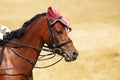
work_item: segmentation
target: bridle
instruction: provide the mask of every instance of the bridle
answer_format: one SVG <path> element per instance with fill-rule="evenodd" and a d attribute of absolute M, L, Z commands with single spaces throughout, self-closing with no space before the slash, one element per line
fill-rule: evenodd
<path fill-rule="evenodd" d="M 9 70 L 19 68 L 24 67 L 31 64 L 32 63 L 38 61 L 47 60 L 52 58 L 55 57 L 56 53 L 60 54 L 60 55 L 64 54 L 64 51 L 58 48 L 72 42 L 73 41 L 69 39 L 62 42 L 58 42 L 54 32 L 53 29 L 54 26 L 52 25 L 50 25 L 50 21 L 52 20 L 48 20 L 48 26 L 50 34 L 49 32 L 48 37 L 49 40 L 51 38 L 49 38 L 51 33 L 52 37 L 52 47 L 47 46 L 43 46 L 43 48 L 33 46 L 24 44 L 17 42 L 5 40 L 3 41 L 6 42 L 10 44 L 15 44 L 20 47 L 24 47 L 31 48 L 35 50 L 41 50 L 49 52 L 52 52 L 49 54 L 44 55 L 40 55 L 41 57 L 39 59 L 31 60 L 26 57 L 25 57 L 18 53 L 12 48 L 10 48 L 11 50 L 12 51 L 18 56 L 30 62 L 31 63 L 27 63 L 21 66 L 16 66 L 18 67 L 3 69 L 5 68 L 1 69 L 0 67 L 0 71 L 3 70 Z M 47 66 L 39 67 L 33 67 L 36 68 L 40 68 L 38 69 L 45 68 L 46 68 L 54 65 L 61 61 L 63 59 L 63 55 L 58 61 L 54 62 L 54 63 Z M 53 56 L 46 59 L 42 59 L 46 56 L 51 56 L 49 55 L 53 55 Z M 9 46 L 8 46 L 5 44 L 4 48 L 3 46 L 2 55 L 4 52 L 5 45 L 7 47 L 11 47 Z M 56 21 L 62 18 L 62 16 L 59 17 L 53 20 L 57 20 Z M 55 42 L 56 41 L 59 43 L 55 44 Z"/>
<path fill-rule="evenodd" d="M 71 39 L 69 39 L 62 42 L 59 42 L 57 41 L 57 44 L 54 43 L 56 39 L 57 40 L 57 38 L 56 38 L 55 33 L 54 34 L 53 27 L 54 27 L 54 25 L 50 25 L 50 22 L 54 21 L 54 20 L 56 21 L 62 18 L 62 16 L 59 16 L 59 17 L 51 20 L 48 20 L 48 28 L 49 28 L 49 31 L 52 34 L 52 49 L 59 48 L 59 47 L 63 46 L 69 43 L 71 43 L 72 41 Z M 49 37 L 50 35 L 47 36 Z M 49 38 L 50 39 L 50 38 Z M 50 41 L 50 40 L 49 40 Z"/>

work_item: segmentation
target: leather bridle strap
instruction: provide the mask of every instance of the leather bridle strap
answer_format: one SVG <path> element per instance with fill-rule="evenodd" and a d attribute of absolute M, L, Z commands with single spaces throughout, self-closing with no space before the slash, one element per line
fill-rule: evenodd
<path fill-rule="evenodd" d="M 49 22 L 52 23 L 57 21 L 63 17 L 61 16 L 57 17 L 59 18 L 50 19 Z"/>
<path fill-rule="evenodd" d="M 52 52 L 54 51 L 50 49 L 46 49 L 34 46 L 30 45 L 28 45 L 21 43 L 13 41 L 3 40 L 9 43 L 19 45 L 17 46 L 24 47 L 31 48 L 35 50 L 41 50 L 51 52 Z M 45 47 L 47 48 L 46 45 Z M 6 46 L 7 46 L 7 45 L 6 44 Z"/>
<path fill-rule="evenodd" d="M 55 48 L 58 48 L 67 44 L 72 42 L 73 41 L 69 39 L 67 40 L 66 40 L 56 45 Z"/>
<path fill-rule="evenodd" d="M 56 39 L 56 37 L 53 30 L 52 29 L 54 24 L 52 25 L 49 24 L 52 22 L 57 21 L 63 17 L 61 16 L 60 16 L 57 18 L 48 20 L 48 27 L 50 32 L 52 36 L 52 49 L 57 48 L 58 48 L 67 44 L 67 43 L 71 43 L 73 41 L 69 39 L 64 41 L 57 44 L 54 44 L 54 43 Z M 49 39 L 51 38 L 49 38 L 50 34 L 48 34 L 48 39 Z M 51 40 L 49 40 L 49 41 L 50 41 Z"/>

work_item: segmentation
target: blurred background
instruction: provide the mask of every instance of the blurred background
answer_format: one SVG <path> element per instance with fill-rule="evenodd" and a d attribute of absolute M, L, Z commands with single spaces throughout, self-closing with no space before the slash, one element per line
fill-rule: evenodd
<path fill-rule="evenodd" d="M 79 52 L 79 56 L 77 60 L 73 62 L 68 63 L 63 60 L 59 63 L 51 67 L 44 69 L 34 69 L 33 74 L 34 72 L 34 79 L 37 80 L 120 80 L 120 0 L 68 0 L 0 0 L 0 24 L 7 26 L 12 30 L 14 30 L 20 28 L 24 22 L 30 19 L 37 14 L 40 13 L 46 12 L 48 7 L 51 6 L 57 5 L 59 8 L 62 15 L 63 16 L 69 21 L 73 30 L 69 35 L 73 41 L 74 45 L 75 45 Z M 52 63 L 60 58 L 58 55 L 55 59 L 46 61 L 47 62 L 39 62 L 38 61 L 37 66 L 41 66 L 48 65 Z"/>

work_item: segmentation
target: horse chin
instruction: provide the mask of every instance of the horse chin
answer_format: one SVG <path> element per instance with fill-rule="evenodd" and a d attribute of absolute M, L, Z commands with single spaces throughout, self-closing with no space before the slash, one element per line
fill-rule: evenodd
<path fill-rule="evenodd" d="M 72 60 L 67 53 L 63 53 L 63 56 L 66 62 L 71 62 Z"/>
<path fill-rule="evenodd" d="M 76 58 L 75 59 L 70 56 L 69 53 L 70 52 L 64 51 L 60 50 L 62 49 L 56 48 L 55 47 L 54 52 L 55 52 L 64 57 L 65 61 L 68 62 L 74 61 Z"/>

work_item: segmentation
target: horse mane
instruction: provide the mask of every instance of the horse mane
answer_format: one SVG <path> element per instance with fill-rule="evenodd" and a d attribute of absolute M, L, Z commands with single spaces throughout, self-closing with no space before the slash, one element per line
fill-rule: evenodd
<path fill-rule="evenodd" d="M 23 36 L 28 26 L 34 21 L 39 18 L 41 18 L 41 17 L 46 15 L 46 13 L 41 13 L 43 14 L 38 14 L 36 15 L 32 18 L 24 23 L 21 28 L 18 29 L 13 31 L 10 33 L 9 33 L 6 35 L 4 37 L 5 40 L 11 40 L 15 38 L 19 39 L 20 38 Z"/>

